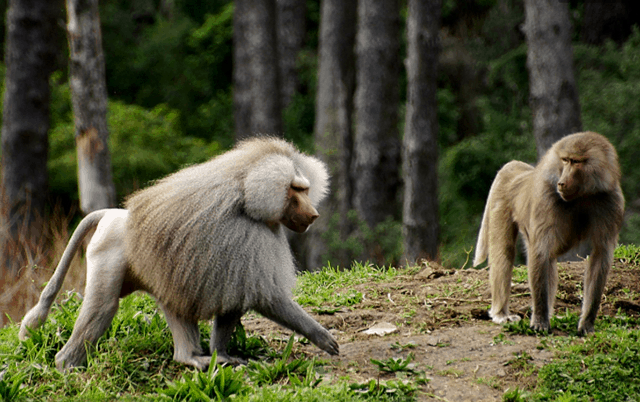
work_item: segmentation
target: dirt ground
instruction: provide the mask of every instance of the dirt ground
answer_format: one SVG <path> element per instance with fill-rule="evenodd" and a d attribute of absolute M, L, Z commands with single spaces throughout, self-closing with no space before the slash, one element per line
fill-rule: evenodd
<path fill-rule="evenodd" d="M 340 344 L 340 356 L 331 357 L 311 344 L 296 348 L 296 353 L 303 353 L 327 361 L 325 379 L 329 381 L 348 377 L 350 382 L 364 382 L 371 379 L 393 379 L 397 375 L 382 373 L 369 359 L 385 360 L 391 357 L 407 358 L 410 352 L 414 357 L 411 367 L 429 380 L 418 400 L 475 401 L 498 401 L 506 389 L 518 387 L 530 389 L 535 386 L 538 369 L 553 359 L 553 352 L 540 346 L 541 337 L 504 334 L 501 326 L 491 322 L 487 314 L 490 303 L 487 270 L 448 270 L 430 262 L 417 273 L 397 277 L 393 282 L 361 284 L 344 290 L 356 289 L 364 295 L 363 302 L 331 314 L 311 313 L 318 321 L 333 332 Z M 640 315 L 640 270 L 617 260 L 610 274 L 599 315 L 614 315 L 620 309 L 631 315 Z M 584 262 L 574 262 L 559 265 L 560 280 L 555 308 L 556 315 L 569 311 L 579 312 Z M 266 319 L 250 314 L 242 318 L 247 332 L 261 334 L 271 341 L 285 341 L 291 334 Z M 525 274 L 514 275 L 511 297 L 511 311 L 529 318 L 531 300 Z M 378 324 L 386 324 L 394 331 L 385 335 L 371 335 L 364 332 Z M 553 329 L 554 335 L 565 336 L 561 331 Z M 523 359 L 527 361 L 526 370 L 519 364 Z"/>

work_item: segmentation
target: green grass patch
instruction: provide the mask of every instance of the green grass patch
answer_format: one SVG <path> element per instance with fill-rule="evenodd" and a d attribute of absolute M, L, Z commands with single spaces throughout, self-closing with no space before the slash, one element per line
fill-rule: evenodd
<path fill-rule="evenodd" d="M 552 361 L 541 368 L 538 373 L 538 384 L 533 392 L 510 388 L 503 396 L 503 401 L 580 401 L 584 400 L 613 401 L 635 400 L 640 394 L 640 318 L 627 316 L 620 313 L 615 316 L 600 316 L 596 322 L 596 332 L 585 337 L 577 337 L 577 324 L 580 316 L 573 312 L 551 318 L 551 327 L 567 334 L 560 336 L 538 334 L 542 346 L 556 351 L 556 356 Z M 529 320 L 524 319 L 518 322 L 505 324 L 505 331 L 513 334 L 536 335 L 529 327 Z M 509 362 L 510 365 L 527 366 L 528 355 L 522 355 Z"/>
<path fill-rule="evenodd" d="M 337 293 L 337 290 L 345 289 L 364 283 L 381 282 L 390 281 L 395 277 L 407 272 L 407 269 L 399 269 L 391 267 L 377 267 L 369 263 L 354 262 L 350 270 L 342 270 L 331 265 L 319 271 L 313 272 L 306 272 L 299 275 L 295 292 L 297 302 L 301 305 L 325 310 L 317 312 L 330 312 L 341 307 L 346 307 L 360 303 L 363 299 L 362 293 L 353 289 Z"/>
<path fill-rule="evenodd" d="M 245 367 L 212 365 L 209 370 L 202 372 L 173 361 L 173 341 L 165 320 L 153 298 L 143 293 L 137 293 L 121 300 L 119 309 L 111 325 L 94 347 L 85 367 L 62 374 L 55 369 L 55 356 L 70 337 L 82 299 L 77 293 L 67 292 L 53 307 L 48 320 L 25 341 L 18 341 L 18 324 L 12 324 L 0 330 L 0 401 L 32 400 L 82 401 L 131 400 L 173 400 L 204 401 L 217 400 L 252 401 L 414 401 L 418 386 L 413 382 L 380 381 L 373 384 L 350 384 L 347 380 L 334 383 L 323 381 L 324 363 L 293 353 L 294 341 L 292 336 L 282 351 L 275 350 L 263 337 L 247 334 L 242 326 L 238 326 L 229 345 L 231 353 L 253 360 Z M 389 280 L 403 271 L 392 268 L 376 268 L 369 264 L 354 264 L 354 270 L 342 271 L 330 267 L 317 273 L 302 274 L 296 292 L 298 299 L 307 306 L 351 306 L 363 300 L 360 292 L 336 293 L 335 289 L 365 282 Z M 207 350 L 211 323 L 201 322 L 200 327 L 203 350 Z"/>

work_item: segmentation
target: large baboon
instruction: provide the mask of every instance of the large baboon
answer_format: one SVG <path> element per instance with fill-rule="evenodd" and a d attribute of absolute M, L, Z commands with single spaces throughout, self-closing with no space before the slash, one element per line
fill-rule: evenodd
<path fill-rule="evenodd" d="M 53 276 L 44 290 L 37 305 L 24 316 L 20 331 L 22 340 L 29 335 L 28 329 L 42 325 L 61 286 L 72 258 L 85 235 L 93 228 L 97 229 L 87 249 L 87 283 L 83 302 L 70 339 L 56 357 L 56 365 L 61 370 L 83 364 L 86 358 L 85 344 L 94 344 L 109 325 L 117 311 L 119 299 L 136 290 L 143 290 L 153 295 L 162 308 L 174 339 L 174 360 L 203 369 L 208 366 L 211 357 L 203 355 L 199 342 L 198 320 L 215 317 L 209 351 L 216 351 L 219 362 L 239 362 L 227 354 L 226 346 L 235 327 L 244 313 L 251 309 L 305 336 L 320 348 L 333 355 L 338 354 L 339 346 L 330 333 L 308 315 L 292 298 L 295 275 L 294 263 L 282 225 L 302 233 L 319 215 L 314 207 L 325 195 L 328 179 L 326 168 L 319 160 L 301 153 L 284 140 L 260 138 L 242 142 L 234 149 L 207 162 L 181 170 L 130 196 L 125 203 L 126 209 L 101 210 L 90 214 L 82 221 L 72 237 Z"/>
<path fill-rule="evenodd" d="M 592 248 L 584 278 L 584 299 L 578 330 L 582 334 L 594 331 L 594 324 L 623 219 L 624 199 L 619 183 L 621 175 L 616 151 L 606 138 L 594 132 L 584 132 L 567 136 L 556 142 L 547 152 L 536 167 L 517 161 L 508 162 L 498 173 L 490 190 L 477 243 L 474 264 L 479 265 L 489 256 L 492 303 L 490 315 L 496 323 L 520 320 L 519 316 L 509 314 L 509 295 L 518 230 L 522 235 L 527 251 L 527 263 L 533 302 L 531 328 L 548 332 L 557 286 L 556 258 L 582 241 L 590 241 Z"/>

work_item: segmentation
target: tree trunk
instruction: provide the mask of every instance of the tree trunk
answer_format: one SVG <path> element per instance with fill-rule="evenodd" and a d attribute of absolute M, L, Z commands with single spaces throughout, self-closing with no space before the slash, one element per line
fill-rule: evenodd
<path fill-rule="evenodd" d="M 530 104 L 533 115 L 533 128 L 539 160 L 552 144 L 564 136 L 582 130 L 578 92 L 574 77 L 573 56 L 571 41 L 571 29 L 569 17 L 568 3 L 555 0 L 525 0 L 525 34 L 528 47 L 527 58 L 527 65 L 529 72 L 530 94 Z M 583 242 L 559 258 L 560 261 L 574 261 L 590 253 L 589 243 Z"/>
<path fill-rule="evenodd" d="M 354 48 L 356 29 L 356 2 L 340 0 L 324 0 L 321 4 L 319 43 L 319 61 L 315 127 L 314 128 L 314 140 L 318 157 L 328 165 L 331 178 L 330 192 L 320 211 L 321 215 L 311 228 L 308 242 L 306 261 L 307 268 L 314 269 L 325 263 L 328 254 L 327 241 L 320 236 L 330 230 L 338 233 L 338 242 L 344 242 L 351 231 L 346 214 L 353 208 L 351 201 L 352 193 L 352 178 L 350 173 L 351 155 L 353 146 L 352 131 L 353 98 L 355 82 L 355 61 Z M 350 257 L 345 250 L 338 250 L 336 255 L 332 255 L 340 266 L 348 268 L 350 264 Z M 337 213 L 337 228 L 329 228 L 329 220 Z"/>
<path fill-rule="evenodd" d="M 276 13 L 277 23 L 277 32 L 279 69 L 281 96 L 281 106 L 283 109 L 287 107 L 298 88 L 298 77 L 296 67 L 297 56 L 303 45 L 306 31 L 305 20 L 306 8 L 306 4 L 305 0 L 277 0 L 277 9 Z"/>
<path fill-rule="evenodd" d="M 247 9 L 249 5 L 247 0 L 237 0 L 234 5 L 233 26 L 233 86 L 234 108 L 234 128 L 236 141 L 252 136 L 251 119 L 252 108 L 251 87 L 251 72 L 249 65 L 251 55 L 249 51 L 246 31 L 249 24 Z"/>
<path fill-rule="evenodd" d="M 0 277 L 6 274 L 15 274 L 20 267 L 33 260 L 33 252 L 38 245 L 43 229 L 41 220 L 44 216 L 48 186 L 47 170 L 50 90 L 49 79 L 56 61 L 56 17 L 59 4 L 50 0 L 10 0 L 8 5 L 5 59 L 6 67 L 2 135 L 2 208 L 3 228 L 1 241 L 2 263 Z"/>
<path fill-rule="evenodd" d="M 70 51 L 70 84 L 75 122 L 75 135 L 78 159 L 78 180 L 81 210 L 86 214 L 99 209 L 115 207 L 115 188 L 112 177 L 111 164 L 108 142 L 107 111 L 107 98 L 104 57 L 102 50 L 102 43 L 98 4 L 98 0 L 66 0 L 67 14 L 67 33 Z"/>
<path fill-rule="evenodd" d="M 399 214 L 397 194 L 400 186 L 399 177 L 400 143 L 398 132 L 399 78 L 400 65 L 399 44 L 399 5 L 397 0 L 382 0 L 374 2 L 366 0 L 359 0 L 358 5 L 358 23 L 356 41 L 356 79 L 355 114 L 356 126 L 353 161 L 354 192 L 353 197 L 354 206 L 360 217 L 371 229 L 391 216 L 396 218 Z"/>
<path fill-rule="evenodd" d="M 433 260 L 437 258 L 439 225 L 438 214 L 437 169 L 437 136 L 438 132 L 436 87 L 438 55 L 440 46 L 439 35 L 441 0 L 409 0 L 407 22 L 408 56 L 407 69 L 408 73 L 407 102 L 403 152 L 404 195 L 403 214 L 404 261 L 414 262 L 422 258 Z"/>
<path fill-rule="evenodd" d="M 257 134 L 282 135 L 282 118 L 281 114 L 277 46 L 277 39 L 275 21 L 276 14 L 275 0 L 236 0 L 234 14 L 234 84 L 235 132 L 237 140 L 250 137 Z"/>
<path fill-rule="evenodd" d="M 524 29 L 528 46 L 527 59 L 530 88 L 530 104 L 533 115 L 533 128 L 537 146 L 538 157 L 540 158 L 552 144 L 564 136 L 581 130 L 581 122 L 578 92 L 574 77 L 573 60 L 573 52 L 571 42 L 571 30 L 568 7 L 568 3 L 555 0 L 525 0 L 525 12 L 526 16 Z"/>

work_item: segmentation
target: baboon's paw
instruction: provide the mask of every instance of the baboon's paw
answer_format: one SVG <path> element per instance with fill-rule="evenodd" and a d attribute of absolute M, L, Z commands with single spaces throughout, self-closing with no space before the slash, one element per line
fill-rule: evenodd
<path fill-rule="evenodd" d="M 516 322 L 521 320 L 521 317 L 515 314 L 508 314 L 501 313 L 493 315 L 492 316 L 493 323 L 502 324 L 509 322 Z"/>
<path fill-rule="evenodd" d="M 549 332 L 550 330 L 550 323 L 548 319 L 541 319 L 535 317 L 535 316 L 531 319 L 531 323 L 530 326 L 534 331 L 541 332 Z"/>

